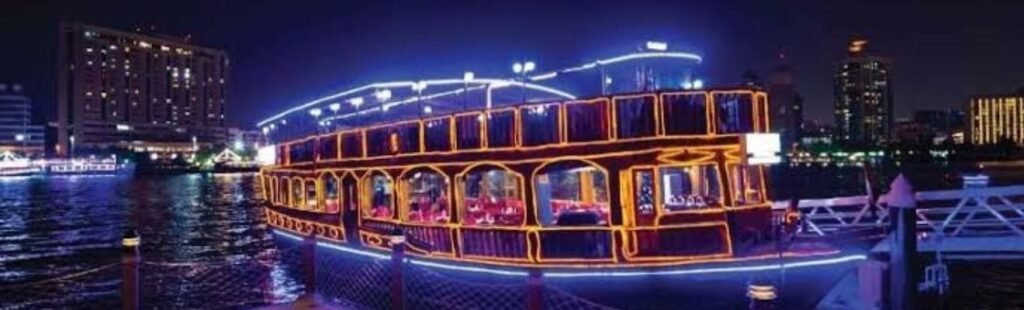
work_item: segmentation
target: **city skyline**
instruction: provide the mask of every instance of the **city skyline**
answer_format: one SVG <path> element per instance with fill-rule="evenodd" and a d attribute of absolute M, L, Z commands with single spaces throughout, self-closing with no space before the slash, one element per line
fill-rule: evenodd
<path fill-rule="evenodd" d="M 832 69 L 845 53 L 846 44 L 852 37 L 866 37 L 892 61 L 896 117 L 907 117 L 914 109 L 965 108 L 971 94 L 1012 92 L 1024 84 L 1014 70 L 1023 64 L 1009 52 L 1022 43 L 1011 39 L 1021 31 L 996 18 L 1012 10 L 984 3 L 968 5 L 938 4 L 925 10 L 913 3 L 818 4 L 792 1 L 793 6 L 752 3 L 748 5 L 640 3 L 629 10 L 618 10 L 615 3 L 598 2 L 576 18 L 565 17 L 578 11 L 578 6 L 563 3 L 540 7 L 540 3 L 521 3 L 523 10 L 513 10 L 512 5 L 485 6 L 447 2 L 432 5 L 401 3 L 312 3 L 302 8 L 271 4 L 249 5 L 240 10 L 229 10 L 227 2 L 153 4 L 129 17 L 105 12 L 114 7 L 130 9 L 140 4 L 113 1 L 87 4 L 68 2 L 14 3 L 0 32 L 23 48 L 4 50 L 2 78 L 26 85 L 46 120 L 55 120 L 56 90 L 53 73 L 56 40 L 52 34 L 59 21 L 77 21 L 124 29 L 154 25 L 158 32 L 184 36 L 191 34 L 199 44 L 227 50 L 233 57 L 238 78 L 229 90 L 237 118 L 227 120 L 230 125 L 248 127 L 261 118 L 287 107 L 343 88 L 375 80 L 458 76 L 467 69 L 495 76 L 512 76 L 507 64 L 524 57 L 536 59 L 540 68 L 555 68 L 617 51 L 629 50 L 645 40 L 662 40 L 679 49 L 699 53 L 706 59 L 699 69 L 710 85 L 737 85 L 747 69 L 767 73 L 782 52 L 794 67 L 797 90 L 804 98 L 808 119 L 827 120 L 832 112 Z M 303 21 L 290 24 L 266 21 L 268 16 L 304 16 Z M 615 22 L 592 25 L 585 20 L 638 20 L 625 30 Z M 960 14 L 987 18 L 963 18 L 959 24 L 940 23 L 941 17 Z M 422 52 L 401 57 L 403 46 L 415 46 Z M 998 33 L 983 32 L 992 28 L 1007 29 Z M 869 13 L 876 14 L 867 20 L 856 17 Z M 446 14 L 422 14 L 418 12 L 442 12 Z M 231 15 L 230 19 L 212 18 Z"/>

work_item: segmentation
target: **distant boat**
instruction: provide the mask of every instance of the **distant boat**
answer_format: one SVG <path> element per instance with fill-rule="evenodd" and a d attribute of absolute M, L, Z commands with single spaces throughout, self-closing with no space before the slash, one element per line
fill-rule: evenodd
<path fill-rule="evenodd" d="M 116 174 L 134 170 L 132 165 L 125 163 L 118 163 L 115 156 L 111 158 L 97 159 L 96 158 L 78 159 L 62 159 L 45 161 L 46 172 L 51 175 L 69 175 L 92 174 Z"/>
<path fill-rule="evenodd" d="M 248 161 L 229 149 L 225 148 L 222 152 L 216 155 L 212 160 L 214 164 L 214 172 L 216 173 L 251 172 L 259 172 L 259 164 L 255 161 Z"/>
<path fill-rule="evenodd" d="M 39 166 L 35 165 L 28 159 L 17 155 L 9 151 L 0 153 L 0 177 L 7 176 L 23 176 L 37 174 L 41 172 L 41 168 Z"/>

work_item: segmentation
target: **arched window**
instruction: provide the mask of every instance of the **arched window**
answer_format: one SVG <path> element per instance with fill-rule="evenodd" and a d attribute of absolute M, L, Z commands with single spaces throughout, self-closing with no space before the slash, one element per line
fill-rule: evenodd
<path fill-rule="evenodd" d="M 319 210 L 318 200 L 317 193 L 317 185 L 314 179 L 304 180 L 305 204 L 304 208 L 310 210 Z"/>
<path fill-rule="evenodd" d="M 720 180 L 717 168 L 714 164 L 702 164 L 698 165 L 678 166 L 662 166 L 658 168 L 661 195 L 660 200 L 665 212 L 684 211 L 717 207 L 721 207 L 721 197 Z"/>
<path fill-rule="evenodd" d="M 400 194 L 403 211 L 403 220 L 415 223 L 446 223 L 450 222 L 449 180 L 443 173 L 427 168 L 420 168 L 406 172 L 400 180 L 401 188 Z"/>
<path fill-rule="evenodd" d="M 327 213 L 337 213 L 340 208 L 339 182 L 337 177 L 331 173 L 326 173 L 320 178 L 324 188 L 324 194 L 323 196 L 324 200 L 322 205 Z"/>
<path fill-rule="evenodd" d="M 276 190 L 277 190 L 275 197 L 276 197 L 276 203 L 281 206 L 288 206 L 289 190 L 288 192 L 289 181 L 287 178 L 281 177 L 275 177 Z"/>
<path fill-rule="evenodd" d="M 598 166 L 579 161 L 563 161 L 541 167 L 535 175 L 534 184 L 537 207 L 538 221 L 543 225 L 576 226 L 609 225 L 610 214 L 608 180 L 606 172 Z"/>
<path fill-rule="evenodd" d="M 364 187 L 364 197 L 368 197 L 363 209 L 363 217 L 377 219 L 392 219 L 394 212 L 394 189 L 391 178 L 382 172 L 376 171 L 371 173 L 363 183 Z"/>
<path fill-rule="evenodd" d="M 497 225 L 508 226 L 519 226 L 525 222 L 525 205 L 523 199 L 522 176 L 500 166 L 483 165 L 481 166 L 473 167 L 460 174 L 458 186 L 461 200 L 462 216 L 462 223 L 466 225 L 479 226 Z"/>
<path fill-rule="evenodd" d="M 291 194 L 289 204 L 292 208 L 303 208 L 303 199 L 304 195 L 303 190 L 303 182 L 300 178 L 296 178 L 291 180 L 291 187 L 290 185 Z"/>

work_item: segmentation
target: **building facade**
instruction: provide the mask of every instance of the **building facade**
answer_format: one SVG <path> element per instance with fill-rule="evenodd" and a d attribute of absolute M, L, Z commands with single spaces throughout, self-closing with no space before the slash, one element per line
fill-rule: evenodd
<path fill-rule="evenodd" d="M 776 67 L 770 71 L 765 84 L 765 89 L 769 95 L 769 104 L 771 115 L 771 131 L 779 133 L 784 146 L 789 148 L 802 139 L 805 127 L 804 121 L 803 100 L 795 88 L 793 69 L 788 65 L 783 64 Z"/>
<path fill-rule="evenodd" d="M 57 145 L 54 149 L 58 155 L 73 155 L 76 151 L 83 152 L 113 149 L 160 153 L 182 153 L 223 141 L 225 136 L 226 92 L 229 68 L 229 60 L 225 51 L 192 45 L 189 37 L 180 38 L 124 31 L 77 23 L 63 23 L 60 28 L 58 63 L 58 88 Z"/>
<path fill-rule="evenodd" d="M 1013 95 L 979 96 L 971 98 L 969 107 L 970 119 L 970 140 L 972 144 L 981 145 L 995 144 L 1005 141 L 1011 141 L 1019 145 L 1024 145 L 1024 94 Z"/>
<path fill-rule="evenodd" d="M 0 153 L 9 152 L 28 157 L 41 157 L 44 153 L 44 126 L 33 124 L 31 110 L 32 100 L 24 94 L 21 86 L 17 84 L 10 84 L 0 83 Z"/>
<path fill-rule="evenodd" d="M 855 40 L 848 48 L 849 56 L 838 65 L 835 77 L 835 130 L 833 140 L 842 145 L 860 147 L 871 147 L 884 146 L 890 142 L 893 124 L 893 99 L 890 79 L 889 62 L 867 50 L 867 40 Z"/>

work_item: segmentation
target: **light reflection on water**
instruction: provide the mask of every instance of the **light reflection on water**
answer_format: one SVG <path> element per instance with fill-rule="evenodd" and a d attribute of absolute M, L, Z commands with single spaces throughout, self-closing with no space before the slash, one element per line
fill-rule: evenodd
<path fill-rule="evenodd" d="M 136 227 L 142 238 L 141 251 L 145 262 L 212 262 L 243 259 L 258 256 L 274 249 L 274 243 L 263 220 L 259 183 L 254 175 L 230 175 L 190 174 L 171 176 L 84 176 L 15 178 L 0 180 L 0 286 L 35 281 L 89 269 L 120 261 L 120 240 L 127 228 Z M 280 285 L 296 285 L 284 279 Z"/>

